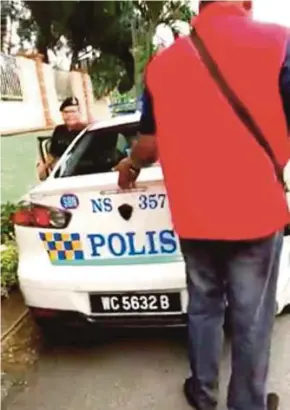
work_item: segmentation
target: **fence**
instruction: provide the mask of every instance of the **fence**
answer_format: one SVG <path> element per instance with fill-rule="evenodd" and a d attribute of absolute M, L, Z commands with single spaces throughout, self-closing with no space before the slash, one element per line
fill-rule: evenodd
<path fill-rule="evenodd" d="M 58 100 L 61 101 L 68 97 L 73 96 L 72 87 L 70 73 L 66 71 L 64 71 L 57 69 L 53 69 L 55 86 L 56 91 Z"/>
<path fill-rule="evenodd" d="M 19 73 L 19 68 L 16 57 L 6 55 L 2 53 L 0 54 L 1 76 L 1 100 L 22 100 L 23 98 L 22 90 L 21 85 Z"/>

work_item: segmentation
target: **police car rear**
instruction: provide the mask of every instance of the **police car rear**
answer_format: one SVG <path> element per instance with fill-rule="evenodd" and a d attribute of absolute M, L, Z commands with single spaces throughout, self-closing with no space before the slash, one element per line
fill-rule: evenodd
<path fill-rule="evenodd" d="M 94 322 L 108 326 L 177 325 L 184 323 L 187 304 L 187 297 L 184 265 L 177 238 L 172 228 L 167 196 L 164 187 L 161 169 L 158 165 L 142 170 L 136 188 L 127 192 L 120 191 L 117 186 L 117 175 L 113 167 L 130 152 L 130 148 L 138 133 L 139 114 L 117 117 L 105 122 L 98 123 L 82 132 L 71 145 L 47 180 L 29 192 L 22 210 L 15 215 L 16 233 L 19 250 L 19 281 L 27 304 L 41 325 L 50 321 L 70 324 Z M 290 301 L 290 230 L 285 235 L 281 258 L 277 296 L 277 312 L 281 312 Z"/>
<path fill-rule="evenodd" d="M 42 324 L 49 320 L 62 320 L 67 323 L 88 322 L 109 325 L 175 325 L 183 323 L 187 305 L 184 266 L 177 238 L 172 228 L 167 196 L 164 188 L 161 168 L 157 165 L 142 171 L 136 188 L 127 192 L 120 191 L 117 186 L 117 174 L 113 169 L 121 159 L 127 156 L 138 131 L 139 113 L 96 124 L 79 135 L 64 155 L 48 179 L 30 191 L 22 208 L 15 216 L 17 242 L 19 246 L 19 273 L 20 285 L 27 304 L 35 316 Z"/>

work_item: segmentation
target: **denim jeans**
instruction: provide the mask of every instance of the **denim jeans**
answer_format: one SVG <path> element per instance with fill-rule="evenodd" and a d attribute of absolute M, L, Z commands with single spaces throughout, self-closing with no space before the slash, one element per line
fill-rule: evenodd
<path fill-rule="evenodd" d="M 195 398 L 200 410 L 211 410 L 216 409 L 217 403 L 219 368 L 219 364 L 223 341 L 223 328 L 225 308 L 227 302 L 231 320 L 232 342 L 232 371 L 228 391 L 228 410 L 266 410 L 266 386 L 270 351 L 271 337 L 275 314 L 275 300 L 280 256 L 283 238 L 283 233 L 278 233 L 270 237 L 253 241 L 215 241 L 180 239 L 181 247 L 185 260 L 189 298 L 188 311 L 189 343 L 189 354 Z"/>

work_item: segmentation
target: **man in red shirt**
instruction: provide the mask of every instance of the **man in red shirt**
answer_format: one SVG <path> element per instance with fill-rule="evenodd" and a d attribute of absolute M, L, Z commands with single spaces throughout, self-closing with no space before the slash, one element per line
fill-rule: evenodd
<path fill-rule="evenodd" d="M 131 187 L 137 178 L 141 168 L 155 162 L 159 154 L 175 229 L 179 236 L 186 267 L 189 301 L 188 308 L 189 352 L 192 376 L 185 381 L 184 392 L 189 403 L 198 410 L 213 410 L 217 408 L 217 395 L 219 360 L 222 346 L 222 328 L 224 320 L 225 304 L 227 299 L 232 325 L 232 371 L 228 394 L 228 410 L 263 410 L 275 408 L 271 400 L 267 403 L 266 385 L 269 360 L 270 342 L 274 319 L 277 278 L 284 227 L 289 221 L 289 213 L 283 187 L 276 175 L 273 162 L 235 111 L 210 74 L 196 45 L 188 37 L 178 40 L 149 64 L 146 74 L 146 84 L 140 129 L 141 135 L 130 157 L 119 164 L 119 184 L 121 188 Z M 261 129 L 282 170 L 290 158 L 289 130 L 290 124 L 290 42 L 288 29 L 276 25 L 253 22 L 249 14 L 249 2 L 200 1 L 200 15 L 194 21 L 195 29 L 206 45 L 230 86 L 239 97 Z"/>

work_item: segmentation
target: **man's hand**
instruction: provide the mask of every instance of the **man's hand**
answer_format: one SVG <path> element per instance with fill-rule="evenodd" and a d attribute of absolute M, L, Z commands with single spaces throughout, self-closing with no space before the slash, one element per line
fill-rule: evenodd
<path fill-rule="evenodd" d="M 135 187 L 135 182 L 137 179 L 140 172 L 140 171 L 134 169 L 134 167 L 131 159 L 130 158 L 126 158 L 119 162 L 119 164 L 113 169 L 118 172 L 119 172 L 118 184 L 120 188 L 125 189 L 130 189 Z"/>
<path fill-rule="evenodd" d="M 40 160 L 36 165 L 37 171 L 38 176 L 40 181 L 44 181 L 47 177 L 48 175 L 53 169 L 57 161 L 57 159 L 48 154 L 48 156 L 45 163 Z"/>
<path fill-rule="evenodd" d="M 154 135 L 143 134 L 139 136 L 138 140 L 132 146 L 132 150 L 130 158 L 126 158 L 121 161 L 114 169 L 119 172 L 118 186 L 123 189 L 127 189 L 134 188 L 135 182 L 139 175 L 141 167 L 146 167 L 152 164 L 158 159 L 156 139 Z"/>

